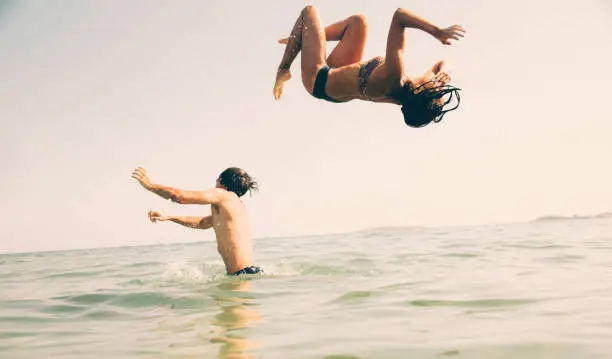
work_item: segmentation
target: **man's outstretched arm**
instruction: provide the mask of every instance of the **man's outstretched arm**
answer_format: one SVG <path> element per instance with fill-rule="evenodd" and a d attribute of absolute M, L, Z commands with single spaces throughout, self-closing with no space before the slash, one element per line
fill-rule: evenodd
<path fill-rule="evenodd" d="M 212 189 L 203 191 L 188 191 L 152 183 L 147 174 L 145 169 L 138 167 L 132 174 L 132 178 L 136 179 L 144 188 L 166 199 L 170 199 L 174 202 L 182 204 L 216 204 L 220 202 L 222 198 L 222 192 L 216 189 Z"/>
<path fill-rule="evenodd" d="M 155 211 L 149 211 L 148 216 L 151 221 L 155 223 L 158 221 L 171 221 L 186 227 L 198 229 L 208 229 L 212 227 L 212 216 L 201 217 L 183 216 L 164 216 L 160 213 Z"/>

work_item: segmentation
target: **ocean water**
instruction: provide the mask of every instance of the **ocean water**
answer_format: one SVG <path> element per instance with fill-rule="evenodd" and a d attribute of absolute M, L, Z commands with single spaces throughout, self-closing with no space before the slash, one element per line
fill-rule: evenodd
<path fill-rule="evenodd" d="M 0 358 L 384 358 L 612 358 L 612 219 L 587 218 L 467 227 L 439 228 L 381 228 L 354 233 L 306 237 L 257 239 L 254 244 L 259 264 L 267 274 L 249 279 L 226 278 L 213 242 L 204 243 L 0 255 Z"/>

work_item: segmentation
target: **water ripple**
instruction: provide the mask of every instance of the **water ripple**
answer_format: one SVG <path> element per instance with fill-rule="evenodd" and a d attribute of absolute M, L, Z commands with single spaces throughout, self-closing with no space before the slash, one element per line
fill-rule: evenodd
<path fill-rule="evenodd" d="M 480 307 L 484 308 L 497 307 L 503 307 L 520 306 L 538 302 L 540 300 L 528 299 L 492 299 L 470 300 L 423 300 L 414 300 L 409 302 L 410 305 L 420 307 Z"/>

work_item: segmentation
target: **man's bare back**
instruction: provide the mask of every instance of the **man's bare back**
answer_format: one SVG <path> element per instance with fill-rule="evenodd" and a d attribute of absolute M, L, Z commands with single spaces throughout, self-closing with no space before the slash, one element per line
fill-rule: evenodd
<path fill-rule="evenodd" d="M 217 238 L 218 252 L 222 257 L 226 266 L 228 273 L 234 273 L 252 265 L 254 258 L 250 225 L 247 216 L 245 207 L 241 200 L 232 192 L 226 192 L 228 199 L 217 205 L 211 205 L 211 212 L 213 227 Z"/>
<path fill-rule="evenodd" d="M 250 226 L 245 206 L 240 197 L 250 190 L 257 189 L 257 185 L 245 171 L 237 168 L 227 168 L 219 177 L 215 188 L 203 191 L 187 191 L 151 183 L 144 169 L 138 167 L 132 175 L 144 188 L 166 199 L 183 204 L 202 204 L 211 206 L 211 215 L 204 217 L 193 217 L 163 216 L 160 212 L 150 211 L 148 216 L 152 222 L 169 220 L 187 227 L 201 229 L 213 228 L 216 236 L 218 251 L 224 262 L 228 274 L 254 274 L 261 271 L 259 267 L 254 266 L 254 258 Z"/>

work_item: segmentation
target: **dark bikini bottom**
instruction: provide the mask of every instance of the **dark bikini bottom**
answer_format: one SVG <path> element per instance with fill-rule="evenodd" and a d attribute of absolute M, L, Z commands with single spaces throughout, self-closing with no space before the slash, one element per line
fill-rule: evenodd
<path fill-rule="evenodd" d="M 334 99 L 327 95 L 325 88 L 327 83 L 328 75 L 330 68 L 328 65 L 323 65 L 318 72 L 315 81 L 312 95 L 316 98 L 324 100 L 335 103 L 340 103 L 346 101 L 339 101 Z"/>

